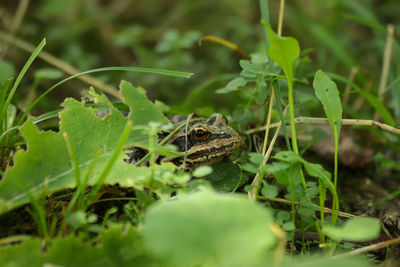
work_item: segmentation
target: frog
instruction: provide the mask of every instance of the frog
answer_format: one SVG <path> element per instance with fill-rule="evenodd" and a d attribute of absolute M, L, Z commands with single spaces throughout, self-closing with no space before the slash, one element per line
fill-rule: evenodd
<path fill-rule="evenodd" d="M 158 163 L 170 162 L 186 172 L 190 172 L 200 166 L 211 165 L 220 161 L 237 150 L 241 145 L 242 140 L 240 136 L 233 128 L 229 126 L 226 117 L 219 113 L 215 113 L 205 120 L 190 123 L 182 128 L 169 139 L 166 143 L 176 146 L 178 152 L 184 153 L 184 156 L 170 156 L 164 157 L 160 156 L 157 160 Z M 137 162 L 147 154 L 146 150 L 139 148 L 128 148 L 129 152 L 125 161 L 132 164 Z M 162 139 L 187 120 L 186 116 L 178 115 L 171 118 L 174 127 L 168 132 L 162 132 L 158 138 Z"/>

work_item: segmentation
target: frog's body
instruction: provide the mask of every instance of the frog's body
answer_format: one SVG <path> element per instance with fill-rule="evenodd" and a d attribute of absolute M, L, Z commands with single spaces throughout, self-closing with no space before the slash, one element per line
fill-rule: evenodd
<path fill-rule="evenodd" d="M 221 160 L 226 156 L 234 152 L 241 144 L 241 139 L 238 133 L 229 126 L 225 117 L 219 113 L 215 113 L 206 120 L 199 122 L 191 123 L 174 134 L 167 143 L 177 146 L 179 152 L 185 153 L 185 156 L 171 156 L 160 159 L 160 162 L 171 162 L 186 171 L 190 171 L 201 165 L 210 165 Z M 132 150 L 127 161 L 132 163 L 143 157 L 145 153 L 143 150 Z M 186 116 L 175 116 L 170 120 L 174 123 L 175 128 L 186 121 Z"/>

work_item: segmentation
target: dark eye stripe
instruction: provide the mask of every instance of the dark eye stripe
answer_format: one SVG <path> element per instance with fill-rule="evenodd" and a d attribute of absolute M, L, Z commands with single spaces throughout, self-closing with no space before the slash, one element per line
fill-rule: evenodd
<path fill-rule="evenodd" d="M 214 134 L 212 135 L 206 140 L 207 142 L 212 140 L 219 139 L 227 139 L 232 138 L 232 135 L 225 133 L 221 134 Z M 204 145 L 205 142 L 204 142 L 198 141 L 200 142 L 194 142 L 192 145 L 192 147 L 200 146 Z"/>
<path fill-rule="evenodd" d="M 214 124 L 216 120 L 216 116 L 212 116 L 208 119 L 207 124 L 209 125 L 213 125 Z"/>

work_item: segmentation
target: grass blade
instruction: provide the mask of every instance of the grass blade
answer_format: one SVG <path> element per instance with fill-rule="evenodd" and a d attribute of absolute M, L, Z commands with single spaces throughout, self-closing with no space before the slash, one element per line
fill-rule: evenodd
<path fill-rule="evenodd" d="M 102 68 L 99 68 L 86 71 L 70 76 L 57 83 L 51 87 L 37 98 L 35 100 L 26 110 L 22 115 L 18 122 L 20 125 L 27 115 L 38 102 L 42 99 L 49 93 L 59 86 L 63 84 L 68 81 L 83 75 L 93 73 L 109 71 L 129 71 L 146 73 L 163 75 L 183 78 L 187 78 L 192 77 L 193 73 L 184 72 L 167 70 L 161 69 L 146 68 L 140 67 L 106 67 Z"/>
<path fill-rule="evenodd" d="M 9 94 L 2 108 L 0 115 L 0 126 L 2 123 L 2 121 L 6 112 L 7 112 L 8 105 L 10 104 L 13 97 L 20 82 L 28 69 L 34 60 L 42 50 L 46 43 L 46 39 L 43 39 L 41 42 L 33 52 L 17 77 Z"/>

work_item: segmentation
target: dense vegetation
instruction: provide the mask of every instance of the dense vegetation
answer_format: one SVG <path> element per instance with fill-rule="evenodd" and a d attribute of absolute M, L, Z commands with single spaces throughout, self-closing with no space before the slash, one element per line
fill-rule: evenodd
<path fill-rule="evenodd" d="M 117 0 L 113 1 L 22 0 L 0 3 L 0 146 L 1 152 L 0 209 L 0 266 L 42 266 L 48 263 L 63 266 L 260 266 L 365 266 L 384 263 L 392 267 L 399 263 L 400 188 L 399 147 L 400 89 L 399 2 L 395 0 L 266 1 L 233 0 L 227 1 L 137 1 Z M 242 136 L 242 147 L 223 161 L 186 172 L 170 162 L 159 163 L 158 156 L 185 156 L 166 143 L 171 135 L 160 141 L 160 133 L 176 131 L 168 118 L 175 114 L 206 117 L 217 112 L 227 116 L 230 125 Z M 146 165 L 126 163 L 126 148 L 134 146 L 147 150 Z"/>

